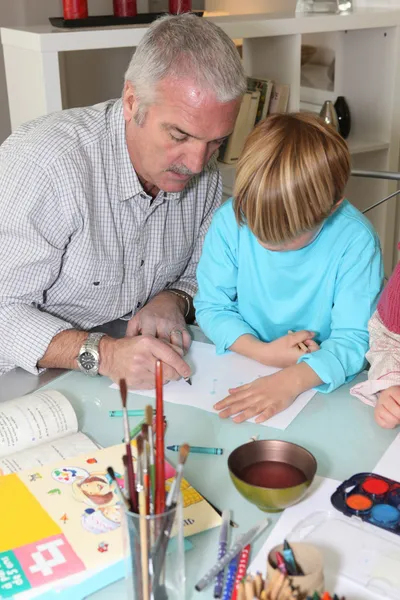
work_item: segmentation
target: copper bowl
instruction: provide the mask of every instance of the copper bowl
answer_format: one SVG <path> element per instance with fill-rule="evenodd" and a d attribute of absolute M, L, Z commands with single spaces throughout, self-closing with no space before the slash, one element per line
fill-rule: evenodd
<path fill-rule="evenodd" d="M 314 456 L 307 450 L 301 446 L 283 440 L 262 440 L 253 442 L 249 442 L 235 449 L 228 458 L 228 467 L 231 478 L 236 488 L 243 497 L 263 511 L 270 512 L 279 512 L 292 505 L 302 498 L 313 481 L 317 468 L 317 462 Z M 250 466 L 263 461 L 268 461 L 284 463 L 297 468 L 304 474 L 305 480 L 301 484 L 283 488 L 259 486 L 248 483 L 242 476 L 243 470 Z"/>

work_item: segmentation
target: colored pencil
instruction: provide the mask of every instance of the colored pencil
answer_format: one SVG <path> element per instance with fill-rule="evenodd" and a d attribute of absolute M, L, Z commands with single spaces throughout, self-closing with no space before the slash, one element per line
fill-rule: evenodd
<path fill-rule="evenodd" d="M 124 414 L 123 420 L 124 426 L 124 432 L 126 449 L 127 461 L 128 492 L 128 495 L 131 506 L 131 510 L 137 512 L 138 505 L 137 504 L 135 481 L 135 476 L 133 466 L 132 448 L 131 448 L 129 432 L 129 424 L 127 412 L 127 387 L 125 379 L 121 379 L 119 384 L 122 403 Z"/>
<path fill-rule="evenodd" d="M 164 427 L 163 388 L 163 370 L 161 361 L 157 359 L 156 366 L 156 487 L 155 510 L 156 514 L 160 514 L 164 512 L 165 506 L 165 463 L 164 434 Z"/>
<path fill-rule="evenodd" d="M 306 353 L 310 352 L 309 351 L 307 347 L 303 342 L 299 342 L 297 345 L 299 349 Z M 293 335 L 295 332 L 291 330 L 289 330 L 288 333 L 289 335 Z"/>
<path fill-rule="evenodd" d="M 221 448 L 205 447 L 195 446 L 191 446 L 190 449 L 191 453 L 222 455 L 223 453 L 223 449 Z M 167 450 L 174 451 L 179 451 L 180 446 L 178 445 L 170 445 L 172 446 L 167 446 Z"/>
<path fill-rule="evenodd" d="M 226 509 L 222 514 L 222 523 L 220 529 L 219 541 L 218 548 L 218 561 L 225 555 L 227 547 L 228 539 L 228 534 L 230 515 L 230 511 Z M 214 590 L 214 598 L 221 598 L 223 590 L 224 570 L 222 570 L 217 574 L 216 578 Z"/>
<path fill-rule="evenodd" d="M 235 582 L 235 584 L 231 598 L 233 600 L 238 600 L 239 585 L 246 575 L 247 567 L 249 559 L 250 549 L 251 548 L 250 544 L 247 544 L 240 553 L 238 567 Z"/>
<path fill-rule="evenodd" d="M 214 579 L 217 574 L 236 556 L 239 554 L 246 545 L 252 543 L 252 541 L 264 531 L 269 524 L 269 519 L 265 519 L 260 523 L 252 527 L 245 533 L 239 536 L 234 545 L 226 552 L 225 556 L 221 559 L 196 583 L 195 588 L 197 591 L 201 591 L 207 587 Z"/>
<path fill-rule="evenodd" d="M 228 571 L 222 598 L 224 600 L 230 600 L 234 589 L 235 581 L 238 565 L 239 559 L 239 555 L 235 555 L 229 563 Z"/>
<path fill-rule="evenodd" d="M 127 411 L 128 417 L 144 417 L 145 415 L 145 409 L 128 409 Z M 109 417 L 116 418 L 116 417 L 121 418 L 123 418 L 123 410 L 113 410 L 109 411 Z"/>

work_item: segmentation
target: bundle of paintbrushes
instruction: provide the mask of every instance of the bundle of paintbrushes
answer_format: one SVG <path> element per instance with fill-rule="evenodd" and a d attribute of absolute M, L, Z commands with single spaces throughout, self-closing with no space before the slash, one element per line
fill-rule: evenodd
<path fill-rule="evenodd" d="M 238 587 L 236 596 L 237 600 L 339 600 L 337 595 L 330 595 L 327 591 L 320 595 L 316 592 L 311 596 L 306 596 L 299 591 L 291 582 L 291 577 L 277 570 L 273 574 L 270 580 L 265 581 L 259 572 L 255 576 L 249 575 L 240 582 Z M 345 600 L 343 596 L 340 600 Z"/>
<path fill-rule="evenodd" d="M 167 549 L 171 536 L 179 499 L 184 467 L 190 449 L 186 443 L 180 447 L 178 467 L 167 497 L 165 485 L 164 430 L 164 418 L 162 372 L 162 363 L 157 360 L 156 371 L 156 410 L 155 437 L 153 433 L 153 409 L 148 405 L 145 410 L 146 417 L 136 438 L 137 458 L 133 461 L 127 406 L 127 388 L 125 380 L 120 380 L 120 388 L 123 411 L 124 437 L 126 453 L 123 459 L 125 471 L 124 491 L 119 490 L 115 477 L 112 467 L 108 471 L 110 476 L 114 481 L 121 505 L 126 508 L 126 517 L 132 561 L 132 568 L 134 591 L 134 597 L 141 600 L 165 600 L 168 596 L 164 583 Z"/>

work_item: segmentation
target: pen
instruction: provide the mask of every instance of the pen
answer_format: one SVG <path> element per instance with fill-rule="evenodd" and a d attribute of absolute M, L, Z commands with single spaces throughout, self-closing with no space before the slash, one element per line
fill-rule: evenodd
<path fill-rule="evenodd" d="M 240 536 L 234 544 L 226 553 L 197 583 L 194 588 L 198 591 L 201 591 L 207 587 L 221 570 L 235 557 L 240 553 L 245 546 L 249 544 L 259 535 L 264 531 L 269 524 L 269 520 L 265 519 L 259 524 L 253 527 L 248 531 Z"/>
<path fill-rule="evenodd" d="M 185 382 L 189 384 L 190 385 L 192 385 L 191 377 L 186 377 L 188 378 L 184 378 Z"/>
<path fill-rule="evenodd" d="M 205 447 L 194 446 L 190 446 L 190 452 L 192 453 L 207 454 L 222 455 L 223 453 L 223 449 L 221 448 Z M 167 450 L 179 452 L 180 446 L 178 445 L 167 446 Z"/>
<path fill-rule="evenodd" d="M 303 351 L 303 352 L 308 353 L 309 351 L 306 345 L 302 342 L 301 342 L 297 344 L 298 348 Z M 295 332 L 289 329 L 288 334 L 294 334 Z"/>
<path fill-rule="evenodd" d="M 225 555 L 227 547 L 228 537 L 228 531 L 230 516 L 230 510 L 224 510 L 222 514 L 222 522 L 220 530 L 219 542 L 218 547 L 218 561 Z M 224 571 L 223 569 L 217 574 L 216 578 L 214 590 L 214 598 L 221 598 L 223 589 Z"/>
<path fill-rule="evenodd" d="M 145 409 L 132 409 L 134 410 L 129 410 L 127 411 L 128 415 L 128 417 L 144 417 L 145 415 Z M 109 417 L 123 417 L 123 411 L 121 410 L 111 410 L 113 411 L 109 411 Z"/>

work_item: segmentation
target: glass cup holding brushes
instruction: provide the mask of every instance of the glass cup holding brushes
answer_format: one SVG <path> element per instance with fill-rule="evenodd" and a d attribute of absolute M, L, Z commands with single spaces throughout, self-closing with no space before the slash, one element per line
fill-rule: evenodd
<path fill-rule="evenodd" d="M 125 380 L 120 380 L 120 390 L 123 410 L 124 438 L 126 453 L 123 459 L 125 470 L 125 490 L 121 491 L 116 484 L 116 490 L 120 497 L 120 502 L 124 509 L 124 518 L 126 581 L 128 597 L 132 600 L 180 600 L 185 597 L 185 575 L 184 560 L 183 515 L 181 496 L 181 486 L 184 467 L 190 448 L 186 443 L 180 447 L 178 464 L 167 495 L 165 483 L 164 410 L 163 403 L 162 362 L 156 361 L 156 406 L 155 435 L 153 435 L 153 410 L 151 406 L 146 407 L 146 422 L 142 426 L 142 430 L 131 444 L 127 406 L 127 388 Z M 108 468 L 109 475 L 116 483 L 114 469 Z"/>

